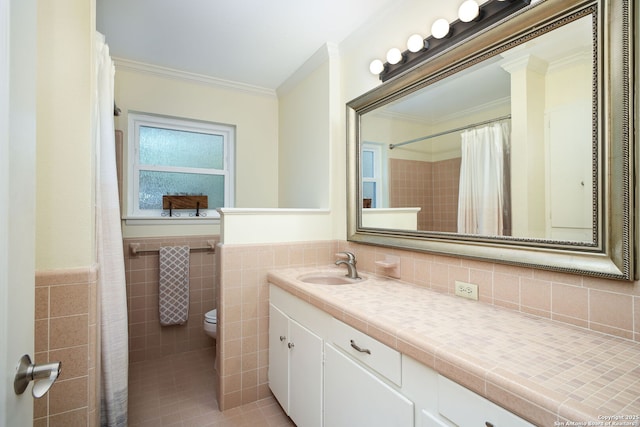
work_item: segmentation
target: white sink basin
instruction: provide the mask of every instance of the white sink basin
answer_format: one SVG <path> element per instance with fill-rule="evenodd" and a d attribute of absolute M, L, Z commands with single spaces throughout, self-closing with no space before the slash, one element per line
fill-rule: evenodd
<path fill-rule="evenodd" d="M 311 273 L 303 275 L 298 277 L 298 281 L 299 280 L 306 283 L 316 284 L 333 285 L 340 285 L 361 283 L 365 278 L 356 279 L 352 279 L 347 277 L 342 273 L 338 274 L 327 272 L 319 272 L 317 273 Z"/>

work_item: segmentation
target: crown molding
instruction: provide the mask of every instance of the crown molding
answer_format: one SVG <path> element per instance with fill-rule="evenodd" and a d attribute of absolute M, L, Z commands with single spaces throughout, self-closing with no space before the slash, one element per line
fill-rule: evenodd
<path fill-rule="evenodd" d="M 337 45 L 333 43 L 327 42 L 322 46 L 309 58 L 282 84 L 277 88 L 276 92 L 278 96 L 282 96 L 288 93 L 292 90 L 302 81 L 322 65 L 332 58 L 337 58 L 339 54 L 339 50 Z"/>
<path fill-rule="evenodd" d="M 276 91 L 272 89 L 221 79 L 201 74 L 193 73 L 161 66 L 115 57 L 113 59 L 116 69 L 143 73 L 160 77 L 211 86 L 239 91 L 252 94 L 272 97 L 276 97 Z"/>

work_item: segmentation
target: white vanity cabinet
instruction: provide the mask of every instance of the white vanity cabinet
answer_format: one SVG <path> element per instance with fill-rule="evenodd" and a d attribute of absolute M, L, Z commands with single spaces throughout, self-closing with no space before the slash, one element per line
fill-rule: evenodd
<path fill-rule="evenodd" d="M 531 427 L 532 425 L 506 410 L 439 374 L 429 367 L 360 331 L 334 318 L 327 313 L 276 286 L 270 285 L 269 361 L 269 387 L 285 411 L 298 427 L 457 427 Z"/>
<path fill-rule="evenodd" d="M 269 343 L 269 384 L 273 393 L 285 411 L 298 427 L 322 427 L 322 383 L 323 371 L 322 367 L 323 349 L 323 339 L 289 317 L 271 303 L 270 308 Z"/>

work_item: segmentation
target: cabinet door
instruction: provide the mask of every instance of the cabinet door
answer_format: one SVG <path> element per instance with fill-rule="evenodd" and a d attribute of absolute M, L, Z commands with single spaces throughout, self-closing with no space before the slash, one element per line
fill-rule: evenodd
<path fill-rule="evenodd" d="M 289 320 L 287 316 L 274 306 L 270 304 L 269 335 L 269 367 L 268 372 L 269 386 L 277 400 L 286 412 L 289 413 L 289 402 L 288 371 L 289 367 L 288 356 L 289 350 L 287 345 L 289 341 L 288 324 Z"/>
<path fill-rule="evenodd" d="M 439 400 L 438 404 L 440 413 L 458 426 L 478 426 L 491 425 L 497 427 L 533 427 L 533 425 L 515 415 L 503 408 L 498 406 L 479 395 L 464 387 L 444 377 L 439 376 L 438 381 L 438 386 Z"/>
<path fill-rule="evenodd" d="M 322 427 L 322 362 L 323 340 L 307 329 L 293 320 L 289 320 L 290 343 L 289 356 L 289 415 L 298 427 Z"/>
<path fill-rule="evenodd" d="M 329 427 L 355 427 L 359 426 L 374 427 L 409 427 L 414 425 L 414 414 L 413 403 L 370 372 L 338 350 L 333 345 L 326 343 L 325 348 L 324 393 L 324 426 Z"/>
<path fill-rule="evenodd" d="M 440 419 L 432 414 L 425 410 L 422 410 L 420 414 L 420 427 L 449 427 L 451 424 L 445 424 L 445 421 Z"/>

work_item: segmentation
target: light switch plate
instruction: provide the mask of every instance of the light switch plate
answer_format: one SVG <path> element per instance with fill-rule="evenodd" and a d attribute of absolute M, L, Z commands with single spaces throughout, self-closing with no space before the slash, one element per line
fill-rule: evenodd
<path fill-rule="evenodd" d="M 478 285 L 473 284 L 459 281 L 455 281 L 455 294 L 461 297 L 474 300 L 478 300 Z"/>

